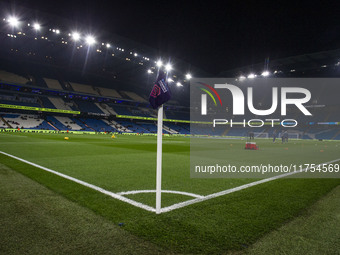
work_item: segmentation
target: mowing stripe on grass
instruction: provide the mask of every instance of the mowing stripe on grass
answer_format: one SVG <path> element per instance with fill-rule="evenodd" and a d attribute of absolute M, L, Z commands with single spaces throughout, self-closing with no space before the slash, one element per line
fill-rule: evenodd
<path fill-rule="evenodd" d="M 2 135 L 7 136 L 11 136 L 18 137 L 27 138 L 28 136 L 19 135 L 15 135 L 6 133 L 0 133 Z"/>
<path fill-rule="evenodd" d="M 39 165 L 7 153 L 0 151 L 0 153 L 7 156 L 33 166 L 43 170 L 54 174 L 66 179 L 70 180 L 79 184 L 95 190 L 99 192 L 107 195 L 111 197 L 130 204 L 143 209 L 152 212 L 156 212 L 155 208 L 153 208 L 149 206 L 144 204 L 127 198 L 99 187 L 80 180 L 75 178 L 58 172 L 48 168 Z"/>
<path fill-rule="evenodd" d="M 111 197 L 148 211 L 152 212 L 156 212 L 156 209 L 147 205 L 125 197 L 121 195 L 144 193 L 151 193 L 156 191 L 154 190 L 139 190 L 114 193 L 106 190 L 97 186 L 88 183 L 67 175 L 58 172 L 31 162 L 20 158 L 10 154 L 0 151 L 0 153 L 7 156 L 41 169 L 77 183 L 100 192 L 107 195 Z M 300 171 L 292 172 L 276 176 L 250 183 L 226 190 L 204 196 L 186 192 L 165 190 L 161 192 L 168 193 L 178 194 L 190 196 L 197 198 L 175 204 L 161 209 L 161 213 L 169 212 L 173 210 L 181 208 L 197 203 L 201 202 L 218 197 L 238 191 L 252 187 L 257 185 L 275 180 L 299 173 L 305 172 L 307 168 Z M 315 166 L 316 167 L 320 166 L 324 164 L 329 164 L 334 163 L 340 161 L 340 158 L 320 164 Z"/>
<path fill-rule="evenodd" d="M 272 181 L 278 179 L 282 178 L 299 173 L 305 172 L 308 169 L 306 168 L 299 171 L 287 173 L 280 175 L 264 179 L 254 182 L 250 183 L 226 190 L 208 195 L 201 198 L 198 198 L 179 203 L 166 207 L 161 209 L 161 213 L 167 212 L 187 206 L 193 204 L 205 201 L 214 198 L 218 197 L 238 191 L 251 187 L 264 183 Z M 334 160 L 316 165 L 315 168 L 324 164 L 329 164 L 334 163 L 340 161 L 340 158 Z"/>

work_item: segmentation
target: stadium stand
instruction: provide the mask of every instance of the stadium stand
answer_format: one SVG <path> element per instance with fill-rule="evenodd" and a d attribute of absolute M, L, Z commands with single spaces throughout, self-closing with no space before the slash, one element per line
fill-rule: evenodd
<path fill-rule="evenodd" d="M 138 107 L 130 107 L 130 112 L 131 110 L 132 115 L 137 116 L 150 117 L 152 116 L 149 110 L 150 109 Z"/>
<path fill-rule="evenodd" d="M 44 120 L 40 118 L 36 115 L 29 115 L 31 114 L 23 115 L 22 114 L 16 115 L 11 114 L 7 114 L 2 117 L 8 124 L 14 128 L 19 128 L 24 129 L 22 128 L 31 129 L 36 128 L 44 122 Z"/>
<path fill-rule="evenodd" d="M 7 114 L 5 113 L 0 113 L 0 128 L 11 128 L 11 127 L 6 121 L 3 117 Z"/>
<path fill-rule="evenodd" d="M 179 123 L 176 124 L 171 122 L 165 122 L 164 125 L 166 125 L 166 126 L 180 134 L 190 134 L 190 128 L 189 124 Z"/>
<path fill-rule="evenodd" d="M 55 120 L 56 119 L 61 123 L 69 129 L 67 130 L 78 130 L 78 131 L 82 129 L 82 127 L 69 118 L 67 117 L 55 116 Z"/>
<path fill-rule="evenodd" d="M 0 70 L 0 80 L 2 81 L 14 83 L 21 84 L 26 84 L 29 80 L 26 78 L 16 74 L 2 70 Z"/>
<path fill-rule="evenodd" d="M 171 128 L 167 125 L 163 124 L 163 128 L 167 133 L 172 134 L 179 134 L 179 131 L 175 131 L 177 130 Z"/>
<path fill-rule="evenodd" d="M 148 101 L 142 97 L 139 95 L 138 95 L 134 92 L 126 91 L 122 91 L 123 93 L 133 100 L 139 102 L 144 102 L 144 103 Z"/>
<path fill-rule="evenodd" d="M 57 109 L 68 110 L 72 110 L 72 109 L 69 105 L 64 102 L 62 98 L 50 97 L 48 97 L 48 100 L 55 106 L 53 107 Z"/>
<path fill-rule="evenodd" d="M 106 124 L 110 126 L 119 132 L 126 133 L 131 133 L 134 131 L 127 129 L 129 128 L 125 127 L 117 122 L 113 120 L 109 121 L 104 119 L 103 120 Z"/>
<path fill-rule="evenodd" d="M 95 104 L 104 114 L 111 115 L 116 115 L 117 113 L 110 107 L 106 104 L 102 103 L 95 103 Z"/>
<path fill-rule="evenodd" d="M 1 118 L 0 121 L 0 128 L 8 128 L 8 126 Z"/>
<path fill-rule="evenodd" d="M 73 90 L 77 92 L 81 92 L 87 94 L 101 95 L 98 93 L 98 89 L 95 87 L 88 85 L 81 84 L 73 82 L 69 82 L 69 83 L 73 89 Z"/>
<path fill-rule="evenodd" d="M 116 90 L 112 89 L 104 88 L 100 88 L 98 87 L 99 90 L 101 95 L 107 97 L 122 98 L 122 97 Z"/>
<path fill-rule="evenodd" d="M 1 96 L 0 101 L 0 103 L 4 104 L 15 105 L 26 106 L 37 107 L 41 107 L 41 106 L 38 102 L 37 98 L 35 97 L 26 97 L 15 95 L 11 96 Z M 6 99 L 3 99 L 4 98 Z"/>
<path fill-rule="evenodd" d="M 29 75 L 30 77 L 30 81 L 32 81 L 32 83 L 36 86 L 46 88 L 48 87 L 45 81 L 41 76 L 35 75 L 33 76 Z"/>
<path fill-rule="evenodd" d="M 128 106 L 125 106 L 125 107 L 121 105 L 109 104 L 108 105 L 112 107 L 117 114 L 122 115 L 128 115 L 133 116 L 132 112 L 126 107 Z"/>
<path fill-rule="evenodd" d="M 58 130 L 68 130 L 68 127 L 66 126 L 53 116 L 46 116 L 46 121 L 49 123 Z"/>
<path fill-rule="evenodd" d="M 48 97 L 39 97 L 39 98 L 41 102 L 43 107 L 46 108 L 57 109 L 57 107 L 52 103 Z M 60 109 L 62 109 L 61 107 Z"/>
<path fill-rule="evenodd" d="M 14 55 L 12 39 L 5 37 L 0 50 L 2 62 L 0 66 L 0 103 L 17 106 L 27 106 L 80 111 L 80 116 L 59 113 L 52 115 L 40 111 L 35 120 L 27 115 L 28 109 L 20 109 L 12 110 L 3 106 L 4 116 L 11 113 L 19 115 L 15 117 L 7 117 L 15 127 L 24 126 L 30 128 L 47 129 L 121 132 L 125 133 L 156 133 L 155 119 L 143 119 L 139 117 L 157 117 L 157 111 L 150 108 L 147 98 L 150 92 L 152 83 L 156 78 L 156 73 L 145 69 L 141 63 L 150 63 L 152 70 L 152 64 L 140 56 L 128 60 L 125 54 L 131 54 L 128 50 L 124 51 L 120 50 L 122 57 L 118 54 L 112 55 L 105 68 L 98 68 L 98 63 L 103 63 L 103 54 L 95 54 L 87 64 L 88 71 L 83 72 L 84 63 L 79 57 L 72 62 L 72 68 L 67 68 L 70 64 L 70 53 L 72 49 L 64 44 L 57 43 L 50 37 L 50 41 L 36 41 L 27 34 L 26 40 L 32 39 L 38 46 L 34 56 L 31 50 L 27 52 L 26 41 L 16 40 L 16 46 L 21 55 Z M 313 115 L 312 117 L 306 116 L 297 111 L 289 112 L 289 117 L 297 119 L 299 123 L 299 128 L 291 131 L 291 135 L 306 139 L 340 139 L 339 123 L 340 119 L 339 115 L 340 107 L 338 96 L 339 88 L 318 86 L 312 87 L 313 101 L 308 106 Z M 338 77 L 340 49 L 331 51 L 308 54 L 270 61 L 268 69 L 272 71 L 270 77 Z M 176 59 L 176 76 L 173 72 L 173 79 L 183 82 L 183 87 L 171 86 L 173 97 L 164 107 L 164 119 L 190 121 L 189 90 L 189 83 L 183 79 L 184 75 L 179 70 L 186 70 L 188 65 Z M 189 123 L 165 122 L 163 127 L 164 133 L 179 134 L 238 136 L 245 136 L 247 132 L 244 128 L 230 128 L 226 127 L 206 128 L 201 125 L 193 125 L 191 128 Z M 264 63 L 260 63 L 220 73 L 219 77 L 237 77 L 241 74 L 246 74 L 252 69 L 260 78 Z M 266 109 L 271 106 L 271 90 L 264 90 L 253 94 L 256 109 Z M 251 119 L 257 117 L 247 113 L 243 116 L 233 116 L 228 112 L 225 117 L 239 121 L 243 119 Z M 258 133 L 271 138 L 273 130 L 268 127 L 258 129 Z M 199 77 L 210 77 L 203 70 L 197 69 L 194 73 Z M 6 126 L 7 119 L 3 116 L 0 122 L 1 127 Z M 281 119 L 281 114 L 273 114 L 270 118 Z M 46 52 L 50 54 L 51 62 L 46 62 Z M 100 50 L 104 50 L 106 45 L 99 46 Z M 124 119 L 115 115 L 126 115 Z M 49 51 L 50 47 L 54 47 L 55 51 Z M 151 51 L 146 51 L 145 56 L 151 53 Z M 29 111 L 30 115 L 35 111 Z M 131 42 L 130 46 L 134 48 Z"/>
<path fill-rule="evenodd" d="M 166 114 L 166 118 L 170 119 L 183 120 L 189 120 L 190 118 L 190 113 L 188 112 L 184 112 L 169 110 L 165 110 Z"/>
<path fill-rule="evenodd" d="M 96 131 L 90 127 L 84 122 L 77 118 L 71 118 L 73 122 L 77 124 L 77 125 L 81 127 L 81 131 Z"/>
<path fill-rule="evenodd" d="M 80 120 L 84 123 L 91 129 L 97 132 L 114 132 L 116 131 L 115 128 L 112 127 L 106 123 L 102 120 L 90 118 L 83 119 L 85 118 L 80 118 Z"/>
<path fill-rule="evenodd" d="M 64 90 L 63 89 L 60 83 L 56 80 L 47 78 L 43 78 L 48 87 L 48 88 L 60 90 Z"/>
<path fill-rule="evenodd" d="M 130 130 L 135 133 L 145 133 L 147 130 L 135 123 L 131 121 L 123 119 L 117 119 L 116 122 L 120 125 L 125 127 L 129 130 Z"/>
<path fill-rule="evenodd" d="M 105 115 L 105 113 L 99 108 L 98 107 L 94 102 L 78 100 L 75 100 L 75 102 L 80 110 L 84 112 L 100 114 L 101 115 Z"/>

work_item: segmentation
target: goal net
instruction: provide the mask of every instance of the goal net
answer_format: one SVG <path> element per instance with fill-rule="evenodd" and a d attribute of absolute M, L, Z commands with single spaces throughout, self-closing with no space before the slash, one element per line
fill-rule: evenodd
<path fill-rule="evenodd" d="M 254 137 L 257 138 L 269 138 L 269 134 L 266 132 L 254 132 Z"/>
<path fill-rule="evenodd" d="M 291 139 L 299 139 L 300 138 L 300 134 L 298 133 L 288 133 L 288 138 Z M 279 138 L 283 138 L 282 137 L 283 132 L 282 132 L 278 135 Z"/>

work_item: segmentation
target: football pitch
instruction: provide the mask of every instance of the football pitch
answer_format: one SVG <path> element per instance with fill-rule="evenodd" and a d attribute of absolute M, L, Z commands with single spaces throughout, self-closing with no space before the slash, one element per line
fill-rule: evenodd
<path fill-rule="evenodd" d="M 0 133 L 0 160 L 2 164 L 38 182 L 68 199 L 88 208 L 116 224 L 120 224 L 126 231 L 174 252 L 193 253 L 218 253 L 241 249 L 252 244 L 261 237 L 297 216 L 305 209 L 340 184 L 340 179 L 326 179 L 282 178 L 247 187 L 260 179 L 240 178 L 236 179 L 224 178 L 203 179 L 190 178 L 190 137 L 163 137 L 162 209 L 169 208 L 159 215 L 155 214 L 156 136 L 135 136 L 119 135 L 114 139 L 109 135 L 86 135 L 66 134 L 70 139 L 64 140 L 65 134 L 7 133 Z M 246 165 L 277 162 L 285 164 L 300 164 L 311 163 L 318 164 L 328 162 L 340 163 L 340 143 L 336 141 L 292 140 L 285 144 L 278 141 L 274 143 L 269 139 L 261 139 L 255 140 L 261 149 L 257 151 L 244 150 L 245 140 L 229 139 L 216 139 L 213 144 L 219 144 L 219 150 L 225 150 L 226 158 L 237 165 Z"/>

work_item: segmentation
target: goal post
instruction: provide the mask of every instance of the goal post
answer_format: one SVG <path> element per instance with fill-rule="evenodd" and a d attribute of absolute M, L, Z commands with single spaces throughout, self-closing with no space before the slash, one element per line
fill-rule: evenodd
<path fill-rule="evenodd" d="M 291 132 L 290 134 L 288 131 L 288 139 L 300 139 L 300 134 L 295 132 Z M 282 136 L 283 132 L 281 132 L 280 134 L 279 132 L 278 138 L 282 138 Z"/>
<path fill-rule="evenodd" d="M 269 133 L 265 132 L 254 132 L 254 138 L 269 138 Z"/>

